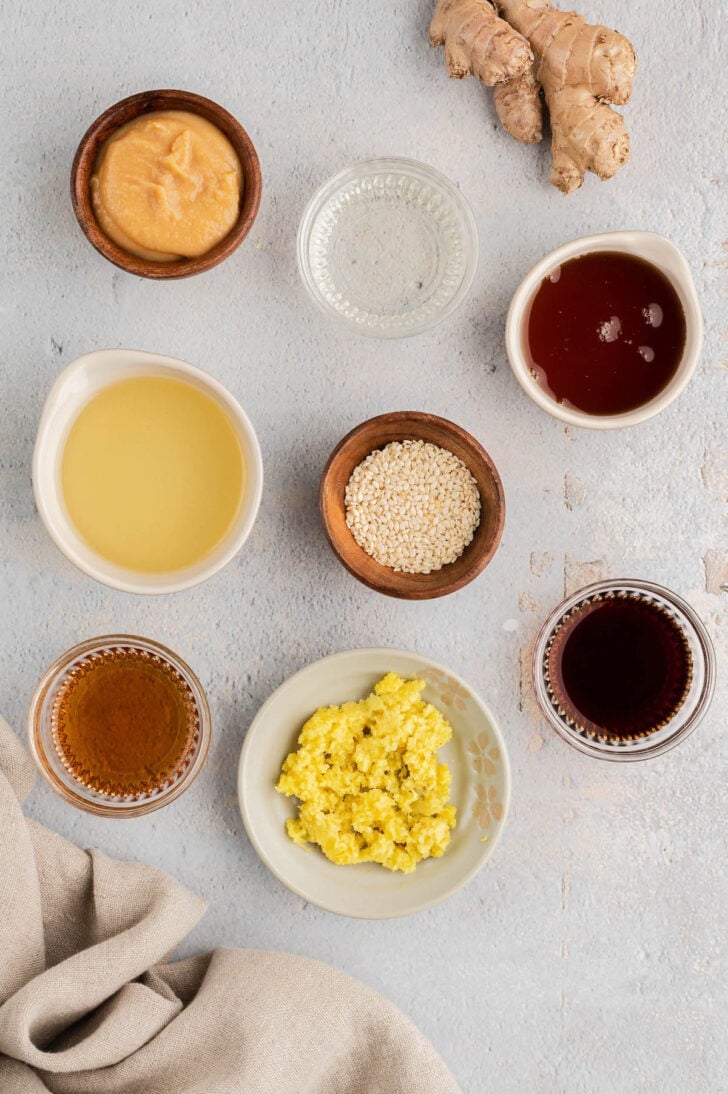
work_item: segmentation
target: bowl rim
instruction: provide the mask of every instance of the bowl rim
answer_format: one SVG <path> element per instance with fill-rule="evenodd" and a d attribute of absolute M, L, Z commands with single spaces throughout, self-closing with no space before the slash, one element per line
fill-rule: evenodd
<path fill-rule="evenodd" d="M 326 538 L 336 557 L 350 574 L 373 591 L 398 599 L 411 600 L 431 600 L 459 591 L 478 577 L 495 556 L 501 541 L 505 525 L 506 502 L 502 479 L 492 458 L 476 438 L 461 426 L 445 418 L 424 411 L 393 411 L 374 416 L 351 429 L 337 444 L 329 455 L 320 478 L 318 497 L 319 513 Z M 328 481 L 336 460 L 347 446 L 375 425 L 387 423 L 401 423 L 403 427 L 409 422 L 416 424 L 434 422 L 448 433 L 456 436 L 478 459 L 487 470 L 492 480 L 498 498 L 496 527 L 489 545 L 455 581 L 447 581 L 448 565 L 435 572 L 442 575 L 442 588 L 436 587 L 429 591 L 417 587 L 396 589 L 397 584 L 413 575 L 401 575 L 382 566 L 383 575 L 387 575 L 389 587 L 385 589 L 361 572 L 342 554 L 330 519 L 327 498 Z M 469 551 L 473 544 L 472 540 L 463 553 Z M 366 553 L 356 544 L 358 551 Z"/>
<path fill-rule="evenodd" d="M 682 252 L 672 240 L 655 232 L 639 230 L 621 230 L 579 237 L 565 243 L 548 253 L 533 266 L 518 285 L 510 302 L 505 325 L 506 352 L 514 375 L 521 387 L 540 408 L 566 424 L 598 430 L 616 429 L 638 424 L 660 413 L 680 395 L 695 372 L 702 348 L 703 338 L 703 321 L 699 302 L 690 269 Z M 533 378 L 522 348 L 523 331 L 531 302 L 542 280 L 557 266 L 570 259 L 599 251 L 611 250 L 639 257 L 657 267 L 670 282 L 675 290 L 685 313 L 686 341 L 682 357 L 675 374 L 664 389 L 647 403 L 621 414 L 597 415 L 559 405 Z"/>
<path fill-rule="evenodd" d="M 454 181 L 437 168 L 415 158 L 402 156 L 381 156 L 359 160 L 330 176 L 316 189 L 304 208 L 299 224 L 296 241 L 296 259 L 300 278 L 310 298 L 321 312 L 332 319 L 338 327 L 376 339 L 392 340 L 416 336 L 434 328 L 460 307 L 472 286 L 478 268 L 479 242 L 477 223 L 470 204 Z M 358 325 L 340 315 L 320 293 L 311 274 L 308 245 L 313 227 L 323 205 L 345 181 L 386 169 L 389 165 L 394 170 L 422 175 L 442 188 L 461 214 L 465 225 L 467 256 L 462 281 L 446 306 L 436 314 L 409 328 L 376 329 Z"/>
<path fill-rule="evenodd" d="M 129 819 L 157 811 L 178 799 L 194 782 L 205 764 L 209 751 L 212 733 L 212 717 L 206 693 L 197 675 L 180 655 L 160 642 L 137 635 L 114 633 L 95 637 L 81 641 L 60 654 L 45 671 L 36 684 L 28 709 L 26 721 L 29 751 L 40 774 L 57 795 L 69 804 L 85 812 L 110 819 Z M 86 796 L 83 789 L 74 790 L 72 777 L 67 784 L 56 775 L 45 761 L 45 749 L 42 743 L 40 719 L 48 692 L 58 675 L 72 663 L 89 654 L 111 646 L 131 646 L 147 650 L 168 661 L 185 679 L 192 692 L 198 709 L 200 746 L 191 763 L 179 779 L 155 796 L 127 804 L 112 805 Z"/>
<path fill-rule="evenodd" d="M 278 881 L 297 896 L 328 912 L 347 918 L 373 921 L 407 917 L 426 910 L 448 899 L 467 885 L 491 857 L 501 838 L 509 815 L 512 793 L 512 776 L 510 760 L 503 732 L 489 707 L 474 688 L 455 671 L 422 653 L 397 647 L 376 646 L 372 647 L 356 647 L 332 653 L 308 663 L 282 681 L 270 694 L 256 712 L 247 729 L 238 762 L 236 784 L 238 803 L 246 834 L 259 858 Z M 288 881 L 271 861 L 262 847 L 248 818 L 243 786 L 245 765 L 256 723 L 260 723 L 282 691 L 294 691 L 300 678 L 315 668 L 331 667 L 351 656 L 381 657 L 401 656 L 419 661 L 428 669 L 441 672 L 464 688 L 471 700 L 482 712 L 492 728 L 500 753 L 503 776 L 503 815 L 494 834 L 483 845 L 483 852 L 476 862 L 455 885 L 442 894 L 419 902 L 403 911 L 364 915 L 341 911 L 324 901 L 314 900 L 310 895 Z M 399 875 L 393 874 L 393 881 Z"/>
<path fill-rule="evenodd" d="M 102 256 L 119 268 L 131 274 L 157 280 L 174 280 L 205 272 L 223 261 L 238 248 L 250 231 L 260 208 L 262 181 L 259 159 L 250 136 L 234 116 L 217 102 L 199 94 L 179 89 L 161 88 L 135 93 L 111 105 L 92 122 L 80 140 L 72 164 L 70 179 L 71 200 L 76 218 L 87 239 Z M 105 235 L 96 218 L 87 188 L 99 147 L 121 125 L 143 115 L 165 110 L 188 110 L 199 115 L 219 127 L 233 146 L 240 162 L 242 174 L 242 198 L 237 222 L 225 237 L 202 255 L 169 263 L 150 261 L 125 251 Z M 130 109 L 134 112 L 123 122 L 116 122 L 117 115 Z"/>
<path fill-rule="evenodd" d="M 140 595 L 160 595 L 182 591 L 202 583 L 224 568 L 239 552 L 253 528 L 261 502 L 263 485 L 263 467 L 261 450 L 253 425 L 242 407 L 226 387 L 204 370 L 172 356 L 122 348 L 90 351 L 69 363 L 56 378 L 46 397 L 38 426 L 32 460 L 32 487 L 37 510 L 48 534 L 63 554 L 78 570 L 102 584 L 123 592 Z M 80 552 L 63 523 L 55 519 L 51 508 L 51 495 L 56 499 L 57 493 L 51 478 L 51 466 L 56 467 L 67 434 L 61 423 L 53 420 L 68 387 L 79 374 L 91 369 L 97 373 L 104 365 L 109 370 L 105 380 L 89 392 L 73 392 L 69 398 L 75 404 L 69 420 L 74 421 L 84 406 L 100 391 L 124 378 L 122 372 L 128 364 L 138 369 L 133 375 L 144 375 L 147 368 L 169 373 L 183 380 L 187 378 L 225 407 L 230 421 L 244 450 L 245 468 L 245 498 L 225 541 L 229 540 L 227 547 L 212 562 L 204 560 L 180 571 L 171 571 L 166 580 L 163 575 L 144 575 L 113 565 L 88 548 L 88 554 Z"/>
<path fill-rule="evenodd" d="M 709 709 L 715 692 L 717 664 L 714 646 L 704 622 L 690 604 L 676 592 L 655 582 L 640 578 L 612 578 L 597 581 L 576 590 L 554 607 L 538 631 L 531 656 L 531 678 L 536 700 L 543 717 L 565 742 L 586 756 L 611 762 L 640 762 L 666 753 L 688 737 L 702 721 Z M 658 731 L 629 746 L 604 744 L 599 739 L 585 736 L 565 725 L 549 700 L 543 672 L 543 663 L 548 642 L 563 616 L 593 596 L 609 592 L 645 594 L 666 602 L 672 611 L 682 617 L 680 624 L 686 623 L 692 630 L 691 636 L 702 657 L 703 683 L 692 708 L 683 724 L 669 734 Z M 674 715 L 675 721 L 680 718 L 682 707 Z"/>

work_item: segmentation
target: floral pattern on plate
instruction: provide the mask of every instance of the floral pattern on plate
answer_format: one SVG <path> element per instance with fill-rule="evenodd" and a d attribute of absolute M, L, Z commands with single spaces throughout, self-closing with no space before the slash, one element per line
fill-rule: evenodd
<path fill-rule="evenodd" d="M 501 750 L 492 734 L 483 730 L 466 745 L 470 763 L 479 780 L 474 784 L 475 798 L 472 804 L 472 814 L 482 832 L 486 833 L 504 818 L 504 807 L 499 795 Z M 445 707 L 464 712 L 468 709 L 469 695 L 459 682 L 438 669 L 428 669 L 422 676 L 435 692 L 439 703 Z"/>
<path fill-rule="evenodd" d="M 498 766 L 501 760 L 501 750 L 495 741 L 487 731 L 483 731 L 473 740 L 469 742 L 467 749 L 470 754 L 472 766 L 476 774 L 494 779 L 498 772 Z M 480 782 L 475 785 L 476 799 L 473 804 L 472 811 L 481 830 L 486 831 L 502 819 L 504 815 L 503 803 L 499 800 L 498 789 L 494 782 L 486 783 Z"/>
<path fill-rule="evenodd" d="M 440 670 L 430 669 L 420 675 L 436 692 L 439 700 L 445 707 L 453 707 L 460 711 L 465 711 L 469 697 L 467 690 L 458 682 Z"/>

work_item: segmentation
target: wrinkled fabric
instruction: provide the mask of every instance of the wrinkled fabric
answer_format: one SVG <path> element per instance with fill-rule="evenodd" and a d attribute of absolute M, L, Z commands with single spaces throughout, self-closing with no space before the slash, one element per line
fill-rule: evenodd
<path fill-rule="evenodd" d="M 19 740 L 0 718 L 0 1091 L 4 1094 L 229 1094 L 457 1094 L 458 1088 L 432 1046 L 394 1006 L 366 986 L 323 964 L 293 955 L 226 949 L 175 962 L 166 959 L 204 913 L 204 902 L 159 871 L 145 865 L 113 860 L 97 851 L 84 851 L 23 816 L 21 805 L 33 785 L 33 765 Z"/>

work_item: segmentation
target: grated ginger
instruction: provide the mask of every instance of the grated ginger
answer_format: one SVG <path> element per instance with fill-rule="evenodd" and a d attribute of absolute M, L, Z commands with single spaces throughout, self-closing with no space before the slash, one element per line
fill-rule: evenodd
<path fill-rule="evenodd" d="M 372 861 L 390 869 L 410 873 L 421 860 L 443 855 L 456 822 L 456 807 L 448 802 L 451 778 L 448 766 L 438 762 L 437 751 L 452 737 L 452 729 L 440 711 L 420 697 L 425 685 L 423 680 L 405 680 L 391 671 L 378 682 L 368 699 L 319 708 L 303 726 L 296 750 L 285 759 L 276 790 L 300 801 L 297 817 L 287 820 L 286 831 L 298 845 L 315 844 L 337 865 Z"/>

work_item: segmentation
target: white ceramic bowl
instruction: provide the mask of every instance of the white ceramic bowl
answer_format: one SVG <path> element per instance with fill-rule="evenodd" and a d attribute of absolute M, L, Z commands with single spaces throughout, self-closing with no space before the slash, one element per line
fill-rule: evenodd
<path fill-rule="evenodd" d="M 158 594 L 180 591 L 204 581 L 225 566 L 241 548 L 255 521 L 261 498 L 263 475 L 260 448 L 252 425 L 239 404 L 222 385 L 202 370 L 175 358 L 145 352 L 120 349 L 95 351 L 76 359 L 60 374 L 49 393 L 41 416 L 33 458 L 32 474 L 35 499 L 40 516 L 53 540 L 70 561 L 86 574 L 104 584 L 123 591 L 141 594 Z M 167 376 L 186 381 L 212 397 L 227 413 L 239 439 L 245 467 L 244 492 L 236 519 L 228 534 L 212 553 L 195 565 L 163 575 L 141 573 L 116 566 L 92 550 L 79 535 L 65 508 L 60 479 L 62 454 L 71 427 L 80 411 L 97 392 L 117 381 L 138 376 Z"/>
<path fill-rule="evenodd" d="M 610 429 L 637 424 L 650 418 L 664 409 L 681 393 L 695 370 L 702 347 L 703 325 L 699 303 L 690 271 L 682 252 L 669 240 L 656 233 L 641 231 L 622 231 L 582 237 L 566 244 L 547 255 L 530 270 L 517 289 L 511 301 L 506 322 L 506 349 L 513 372 L 524 391 L 544 410 L 566 423 L 596 429 Z M 541 387 L 531 373 L 526 346 L 528 316 L 532 300 L 543 280 L 554 269 L 568 260 L 597 251 L 620 252 L 642 258 L 657 267 L 673 285 L 684 311 L 686 323 L 686 340 L 682 358 L 675 374 L 668 384 L 654 399 L 628 412 L 612 415 L 595 415 L 561 405 Z"/>
<path fill-rule="evenodd" d="M 491 712 L 473 690 L 454 673 L 420 654 L 389 648 L 366 648 L 337 653 L 309 665 L 282 684 L 263 705 L 248 730 L 238 768 L 238 790 L 241 812 L 247 833 L 260 858 L 284 885 L 308 902 L 335 913 L 356 918 L 382 919 L 413 914 L 440 902 L 467 883 L 491 855 L 504 827 L 510 794 L 510 773 L 504 742 Z M 284 759 L 295 749 L 302 725 L 318 707 L 366 697 L 380 678 L 390 671 L 427 681 L 423 697 L 440 709 L 453 727 L 453 739 L 438 753 L 452 773 L 451 799 L 457 808 L 457 823 L 444 856 L 421 861 L 411 875 L 390 871 L 377 864 L 334 865 L 315 846 L 307 850 L 293 843 L 285 832 L 285 821 L 296 814 L 298 802 L 276 792 L 275 787 Z"/>

